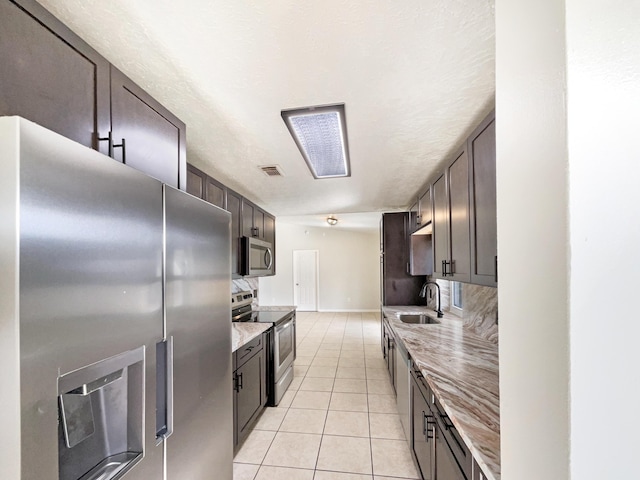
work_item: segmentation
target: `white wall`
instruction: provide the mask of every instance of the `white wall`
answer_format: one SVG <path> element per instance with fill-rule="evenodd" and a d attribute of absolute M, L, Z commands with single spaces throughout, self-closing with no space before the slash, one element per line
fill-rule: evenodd
<path fill-rule="evenodd" d="M 564 99 L 565 84 L 564 5 L 559 0 L 496 0 L 496 103 L 499 290 L 499 329 L 502 480 L 566 479 L 569 473 L 569 355 L 568 332 L 568 233 L 566 109 Z"/>
<path fill-rule="evenodd" d="M 619 479 L 640 478 L 638 463 L 640 416 L 638 394 L 640 387 L 640 320 L 638 299 L 640 262 L 640 145 L 638 141 L 640 125 L 640 1 L 622 1 L 566 0 L 568 70 L 568 131 L 569 145 L 571 276 L 570 306 L 571 316 L 571 470 L 573 479 Z"/>
<path fill-rule="evenodd" d="M 636 141 L 640 108 L 640 4 L 636 2 L 581 0 L 496 0 L 496 77 L 499 289 L 502 480 L 637 478 L 636 451 L 640 419 L 636 393 L 640 360 L 640 323 L 637 319 L 637 273 L 640 268 L 640 144 Z"/>
<path fill-rule="evenodd" d="M 259 299 L 260 305 L 293 305 L 293 250 L 319 250 L 319 311 L 380 310 L 379 257 L 379 234 L 375 232 L 362 233 L 331 228 L 317 228 L 283 223 L 276 221 L 276 276 L 260 278 Z"/>

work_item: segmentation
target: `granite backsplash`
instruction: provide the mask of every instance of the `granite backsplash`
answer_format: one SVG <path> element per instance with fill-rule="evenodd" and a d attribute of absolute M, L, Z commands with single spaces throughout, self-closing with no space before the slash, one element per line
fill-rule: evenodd
<path fill-rule="evenodd" d="M 252 307 L 259 307 L 259 297 L 258 293 L 259 285 L 259 279 L 255 278 L 245 277 L 247 278 L 233 279 L 232 282 L 232 289 L 231 294 L 237 293 L 243 291 L 250 291 L 254 294 L 254 298 L 252 303 Z"/>
<path fill-rule="evenodd" d="M 498 345 L 498 292 L 497 288 L 468 284 L 462 284 L 463 326 L 487 340 Z M 440 285 L 442 310 L 449 310 L 450 300 L 450 282 L 446 280 L 435 280 Z M 436 305 L 436 296 L 432 295 L 432 299 L 428 299 L 427 305 L 434 309 Z"/>

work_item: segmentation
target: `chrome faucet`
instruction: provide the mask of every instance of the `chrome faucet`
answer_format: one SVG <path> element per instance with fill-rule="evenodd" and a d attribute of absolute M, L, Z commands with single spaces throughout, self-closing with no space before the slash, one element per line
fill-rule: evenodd
<path fill-rule="evenodd" d="M 438 318 L 443 318 L 443 313 L 441 309 L 441 303 L 440 288 L 439 284 L 433 281 L 426 281 L 423 285 L 420 291 L 419 296 L 422 298 L 426 298 L 426 294 L 429 288 L 429 285 L 435 285 L 437 290 L 437 309 L 435 310 Z M 430 297 L 431 299 L 431 294 Z"/>

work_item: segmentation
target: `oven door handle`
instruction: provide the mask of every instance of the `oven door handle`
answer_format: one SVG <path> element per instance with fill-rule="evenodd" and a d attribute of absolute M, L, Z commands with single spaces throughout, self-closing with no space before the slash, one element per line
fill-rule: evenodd
<path fill-rule="evenodd" d="M 293 319 L 290 319 L 284 323 L 276 326 L 276 332 L 281 332 L 290 327 L 293 323 Z"/>

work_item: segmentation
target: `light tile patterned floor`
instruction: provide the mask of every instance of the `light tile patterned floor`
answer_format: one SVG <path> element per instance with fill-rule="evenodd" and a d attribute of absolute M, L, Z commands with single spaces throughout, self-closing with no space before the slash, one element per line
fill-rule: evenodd
<path fill-rule="evenodd" d="M 294 381 L 278 407 L 266 409 L 234 460 L 234 480 L 371 480 L 418 479 L 419 475 L 414 467 L 397 412 L 395 399 L 380 349 L 380 316 L 373 313 L 333 313 L 297 312 L 297 355 Z"/>

